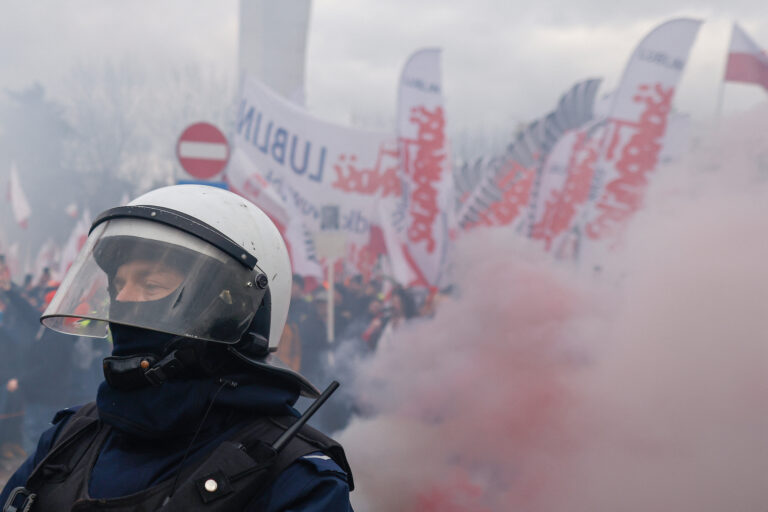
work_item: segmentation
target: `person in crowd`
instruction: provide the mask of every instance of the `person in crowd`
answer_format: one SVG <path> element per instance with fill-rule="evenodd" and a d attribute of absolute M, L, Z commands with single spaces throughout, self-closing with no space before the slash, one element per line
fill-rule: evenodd
<path fill-rule="evenodd" d="M 307 317 L 311 306 L 305 294 L 305 288 L 306 284 L 304 279 L 301 275 L 295 274 L 292 276 L 291 299 L 291 303 L 289 311 L 289 316 L 297 325 L 301 325 Z"/>
<path fill-rule="evenodd" d="M 39 322 L 40 311 L 24 298 L 23 290 L 15 284 L 8 282 L 0 292 L 0 296 L 6 305 L 5 328 L 17 342 L 19 350 L 19 360 L 15 377 L 24 408 L 22 433 L 24 450 L 30 453 L 34 450 L 39 436 L 49 428 L 51 419 L 56 412 L 67 404 L 71 388 L 72 368 L 71 364 L 74 348 L 74 340 L 70 337 L 42 327 Z"/>
<path fill-rule="evenodd" d="M 361 338 L 364 343 L 363 345 L 368 353 L 372 353 L 376 351 L 379 340 L 391 317 L 391 311 L 386 309 L 381 301 L 374 299 L 369 304 L 369 311 L 370 319 L 365 329 L 361 335 Z"/>
<path fill-rule="evenodd" d="M 4 254 L 0 254 L 0 286 L 2 289 L 6 289 L 10 287 L 11 281 L 11 276 L 10 269 L 6 262 L 6 258 Z"/>
<path fill-rule="evenodd" d="M 39 278 L 35 288 L 40 289 L 45 289 L 48 285 L 52 278 L 51 271 L 49 267 L 44 267 Z"/>
<path fill-rule="evenodd" d="M 59 285 L 57 281 L 52 278 L 50 267 L 45 267 L 43 270 L 39 279 L 33 290 L 32 295 L 34 299 L 34 304 L 42 311 L 50 300 L 46 299 L 50 296 L 52 296 L 51 292 L 55 292 Z"/>
<path fill-rule="evenodd" d="M 18 340 L 7 330 L 2 316 L 0 316 L 0 350 L 3 354 L 0 358 L 0 407 L 0 456 L 6 460 L 14 460 L 27 454 L 22 447 L 22 437 L 23 403 L 18 388 L 18 378 L 20 365 L 20 349 Z M 0 301 L 0 312 L 5 313 L 5 304 Z"/>
<path fill-rule="evenodd" d="M 36 452 L 12 476 L 0 496 L 6 510 L 59 511 L 73 509 L 124 511 L 142 510 L 281 511 L 310 512 L 351 510 L 348 493 L 353 487 L 352 474 L 340 444 L 305 425 L 279 452 L 272 445 L 297 418 L 293 406 L 300 394 L 316 398 L 320 392 L 304 376 L 281 365 L 272 354 L 278 346 L 288 311 L 291 283 L 290 261 L 278 230 L 260 209 L 238 196 L 210 186 L 180 185 L 151 191 L 124 207 L 112 208 L 96 219 L 86 244 L 41 320 L 47 326 L 67 334 L 82 336 L 112 336 L 112 355 L 104 360 L 105 380 L 99 388 L 96 402 L 59 412 L 52 427 L 41 436 Z"/>
<path fill-rule="evenodd" d="M 102 360 L 110 355 L 110 345 L 103 340 L 96 338 L 81 336 L 75 339 L 71 357 L 71 367 L 70 385 L 67 395 L 66 404 L 80 404 L 92 401 L 96 395 L 99 385 L 103 379 Z"/>
<path fill-rule="evenodd" d="M 453 286 L 449 285 L 439 290 L 430 292 L 419 309 L 418 317 L 433 317 L 442 302 L 452 295 L 453 291 Z"/>
<path fill-rule="evenodd" d="M 383 328 L 378 338 L 377 347 L 379 349 L 390 346 L 394 343 L 395 334 L 395 330 L 417 315 L 418 311 L 413 298 L 405 288 L 401 286 L 395 286 L 392 291 L 391 298 L 391 307 L 385 311 L 384 315 L 388 318 L 386 324 Z"/>
<path fill-rule="evenodd" d="M 24 298 L 31 304 L 35 305 L 34 292 L 33 275 L 29 273 L 25 274 L 23 283 L 21 287 L 21 293 Z"/>
<path fill-rule="evenodd" d="M 366 285 L 361 274 L 357 274 L 346 280 L 346 282 L 343 307 L 350 312 L 351 318 L 363 317 L 367 316 L 370 299 L 365 292 Z"/>
<path fill-rule="evenodd" d="M 302 368 L 306 375 L 314 379 L 313 382 L 325 382 L 328 368 L 329 348 L 326 319 L 328 294 L 326 288 L 318 287 L 313 291 L 310 306 L 307 310 L 307 315 L 300 328 L 302 343 Z"/>
<path fill-rule="evenodd" d="M 353 304 L 354 302 L 354 296 L 350 296 L 349 290 L 341 283 L 336 283 L 334 287 L 334 335 L 336 339 L 340 338 L 345 332 L 350 323 L 353 319 L 356 308 Z"/>

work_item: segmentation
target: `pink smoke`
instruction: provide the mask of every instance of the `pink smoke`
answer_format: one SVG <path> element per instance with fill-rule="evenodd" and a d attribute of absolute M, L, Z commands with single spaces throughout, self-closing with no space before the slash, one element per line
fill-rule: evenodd
<path fill-rule="evenodd" d="M 355 421 L 342 435 L 359 486 L 353 499 L 358 510 L 467 512 L 506 511 L 635 511 L 718 512 L 726 510 L 765 510 L 768 497 L 768 191 L 760 161 L 723 150 L 713 171 L 700 168 L 695 153 L 685 164 L 659 171 L 645 210 L 632 222 L 620 248 L 599 262 L 604 272 L 574 271 L 552 261 L 507 230 L 479 232 L 461 240 L 456 265 L 460 296 L 443 304 L 434 319 L 414 324 L 399 332 L 398 342 L 359 368 L 357 385 L 363 400 L 377 414 Z M 768 116 L 750 116 L 737 122 L 734 130 L 768 132 Z"/>

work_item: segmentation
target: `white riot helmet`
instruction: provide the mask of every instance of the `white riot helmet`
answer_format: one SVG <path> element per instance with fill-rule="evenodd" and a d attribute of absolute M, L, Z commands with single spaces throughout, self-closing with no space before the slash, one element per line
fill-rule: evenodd
<path fill-rule="evenodd" d="M 292 274 L 286 246 L 278 230 L 266 214 L 244 198 L 219 188 L 199 185 L 179 185 L 162 188 L 146 193 L 125 206 L 107 210 L 94 221 L 88 239 L 41 319 L 44 325 L 60 332 L 79 336 L 106 337 L 109 324 L 130 326 L 190 339 L 227 345 L 230 352 L 248 364 L 297 382 L 305 396 L 318 396 L 318 390 L 302 376 L 286 367 L 272 354 L 277 348 L 288 314 Z M 161 274 L 149 272 L 157 267 L 165 271 Z M 259 324 L 259 332 L 254 332 L 254 324 Z"/>

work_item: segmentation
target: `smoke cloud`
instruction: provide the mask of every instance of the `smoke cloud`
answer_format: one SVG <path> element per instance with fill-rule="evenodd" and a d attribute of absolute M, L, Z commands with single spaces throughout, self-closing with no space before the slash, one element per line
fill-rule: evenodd
<path fill-rule="evenodd" d="M 356 386 L 369 417 L 355 420 L 340 437 L 350 456 L 358 487 L 353 495 L 357 509 L 375 511 L 525 511 L 665 510 L 706 512 L 763 510 L 768 500 L 768 312 L 768 236 L 768 187 L 760 156 L 768 147 L 754 140 L 746 147 L 735 142 L 730 153 L 712 141 L 766 132 L 765 113 L 758 112 L 701 138 L 699 149 L 677 166 L 661 169 L 647 198 L 648 208 L 636 216 L 619 245 L 606 258 L 573 269 L 556 262 L 507 231 L 476 232 L 461 240 L 456 268 L 460 295 L 442 304 L 435 318 L 403 329 L 391 348 L 359 366 Z M 602 272 L 591 271 L 598 262 Z"/>

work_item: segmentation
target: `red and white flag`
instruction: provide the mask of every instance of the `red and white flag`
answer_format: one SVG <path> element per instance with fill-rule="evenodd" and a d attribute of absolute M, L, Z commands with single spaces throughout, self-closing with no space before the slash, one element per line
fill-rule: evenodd
<path fill-rule="evenodd" d="M 14 217 L 16 221 L 22 228 L 26 229 L 31 212 L 31 208 L 23 191 L 15 162 L 11 166 L 10 174 L 9 199 Z"/>
<path fill-rule="evenodd" d="M 55 274 L 58 268 L 58 264 L 61 254 L 61 249 L 50 237 L 41 247 L 34 262 L 33 275 L 38 276 L 42 274 L 44 269 L 48 268 L 51 272 Z M 60 276 L 54 275 L 55 278 Z"/>
<path fill-rule="evenodd" d="M 76 258 L 87 239 L 91 224 L 90 212 L 87 208 L 80 219 L 75 226 L 69 238 L 61 252 L 61 257 L 58 270 L 58 274 L 62 279 Z"/>
<path fill-rule="evenodd" d="M 768 91 L 768 54 L 754 42 L 738 24 L 734 23 L 725 74 L 725 81 L 758 84 Z"/>

